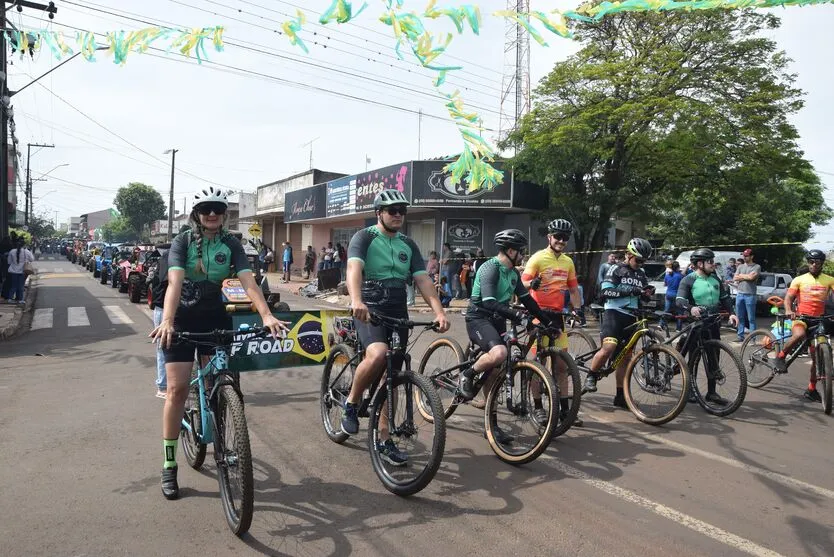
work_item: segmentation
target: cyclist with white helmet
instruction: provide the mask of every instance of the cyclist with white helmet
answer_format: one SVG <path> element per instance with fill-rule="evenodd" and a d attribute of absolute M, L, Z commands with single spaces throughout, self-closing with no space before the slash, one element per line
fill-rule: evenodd
<path fill-rule="evenodd" d="M 416 243 L 401 232 L 409 203 L 403 193 L 389 188 L 379 193 L 373 201 L 378 223 L 354 233 L 348 247 L 347 284 L 356 330 L 366 354 L 356 369 L 352 386 L 345 405 L 341 423 L 342 431 L 350 436 L 359 432 L 358 405 L 364 392 L 386 367 L 386 353 L 388 349 L 388 331 L 384 326 L 371 324 L 369 320 L 369 310 L 393 318 L 408 319 L 406 283 L 413 277 L 414 285 L 434 312 L 441 333 L 449 329 L 449 324 L 433 283 L 426 272 L 424 260 Z M 387 414 L 382 415 L 380 431 L 383 441 L 378 447 L 381 457 L 392 466 L 406 466 L 409 456 L 399 449 L 388 435 Z M 398 333 L 403 342 L 407 342 L 408 329 L 401 329 Z M 393 364 L 395 368 L 403 365 L 401 360 Z"/>
<path fill-rule="evenodd" d="M 626 341 L 631 335 L 625 330 L 636 322 L 636 318 L 629 310 L 638 309 L 640 300 L 649 301 L 655 290 L 649 284 L 648 279 L 641 267 L 652 254 L 651 244 L 643 238 L 633 238 L 629 242 L 625 251 L 625 261 L 611 266 L 608 270 L 601 286 L 601 294 L 605 302 L 601 330 L 602 346 L 591 361 L 584 388 L 588 392 L 597 392 L 597 372 L 609 359 L 613 358 L 620 343 Z M 612 404 L 621 408 L 627 408 L 623 388 L 623 382 L 628 361 L 626 356 L 616 370 L 616 394 Z"/>
<path fill-rule="evenodd" d="M 190 220 L 190 228 L 176 236 L 168 253 L 168 285 L 164 301 L 161 323 L 149 335 L 159 341 L 164 351 L 167 380 L 167 395 L 163 411 L 163 438 L 164 460 L 162 475 L 162 492 L 167 499 L 177 499 L 178 493 L 176 451 L 195 354 L 194 345 L 186 343 L 172 344 L 175 332 L 210 332 L 214 329 L 231 329 L 231 318 L 226 312 L 221 296 L 221 282 L 237 273 L 243 287 L 263 320 L 263 325 L 271 330 L 274 335 L 287 327 L 273 316 L 253 276 L 241 242 L 222 227 L 228 204 L 226 192 L 211 186 L 196 193 Z M 205 366 L 211 351 L 202 347 L 197 349 Z"/>

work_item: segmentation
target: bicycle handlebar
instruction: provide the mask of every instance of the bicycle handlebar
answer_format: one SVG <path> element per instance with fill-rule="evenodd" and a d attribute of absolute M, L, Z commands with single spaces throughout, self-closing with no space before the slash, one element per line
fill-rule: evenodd
<path fill-rule="evenodd" d="M 244 334 L 251 335 L 255 337 L 261 336 L 265 336 L 271 332 L 267 327 L 255 327 L 247 329 L 223 330 L 218 329 L 208 332 L 199 332 L 176 331 L 173 336 L 174 341 L 213 341 L 222 344 L 223 337 L 232 337 L 237 334 Z"/>
<path fill-rule="evenodd" d="M 371 323 L 377 325 L 382 325 L 390 329 L 405 328 L 412 329 L 416 327 L 425 327 L 428 329 L 437 330 L 439 327 L 439 323 L 435 321 L 424 322 L 414 321 L 404 318 L 393 318 L 373 311 L 369 311 Z"/>

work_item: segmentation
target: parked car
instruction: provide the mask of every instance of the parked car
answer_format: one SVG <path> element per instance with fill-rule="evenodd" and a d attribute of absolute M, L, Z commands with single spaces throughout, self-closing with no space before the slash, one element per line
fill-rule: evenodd
<path fill-rule="evenodd" d="M 767 299 L 772 296 L 777 296 L 784 299 L 793 277 L 791 275 L 784 273 L 761 272 L 758 277 L 756 290 L 757 298 L 757 314 L 769 314 L 770 306 L 767 302 Z M 735 301 L 738 286 L 734 283 L 729 283 L 732 297 Z"/>

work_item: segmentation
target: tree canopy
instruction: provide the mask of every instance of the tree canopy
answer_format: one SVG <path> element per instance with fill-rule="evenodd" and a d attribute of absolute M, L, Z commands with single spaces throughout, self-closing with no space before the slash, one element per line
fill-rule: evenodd
<path fill-rule="evenodd" d="M 797 145 L 798 132 L 788 119 L 802 107 L 802 96 L 788 67 L 790 61 L 763 32 L 779 27 L 779 18 L 759 11 L 716 11 L 688 13 L 630 13 L 613 16 L 595 24 L 571 24 L 583 48 L 556 66 L 535 91 L 534 107 L 504 144 L 519 149 L 513 161 L 519 177 L 550 186 L 551 202 L 547 217 L 569 218 L 575 225 L 578 251 L 601 250 L 605 245 L 612 216 L 629 216 L 648 224 L 653 238 L 691 245 L 761 241 L 807 241 L 811 225 L 825 223 L 832 214 L 822 201 L 820 181 Z M 580 266 L 589 264 L 588 257 L 579 256 Z"/>
<path fill-rule="evenodd" d="M 137 237 L 141 234 L 145 226 L 156 220 L 166 217 L 166 207 L 161 195 L 150 186 L 136 182 L 131 182 L 126 186 L 119 189 L 114 201 L 116 207 L 129 228 L 135 231 Z"/>

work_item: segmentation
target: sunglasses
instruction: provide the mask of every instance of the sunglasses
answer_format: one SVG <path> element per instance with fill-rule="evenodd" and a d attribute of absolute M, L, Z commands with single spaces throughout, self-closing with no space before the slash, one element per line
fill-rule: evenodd
<path fill-rule="evenodd" d="M 403 215 L 403 216 L 407 214 L 407 206 L 390 206 L 385 208 L 386 212 L 390 215 L 394 216 L 399 215 Z"/>
<path fill-rule="evenodd" d="M 197 207 L 197 212 L 201 215 L 206 216 L 213 212 L 216 215 L 221 215 L 225 214 L 227 207 L 223 203 L 217 202 L 209 202 L 201 204 Z"/>
<path fill-rule="evenodd" d="M 642 265 L 645 261 L 645 259 L 638 257 L 634 256 L 634 258 L 638 264 Z"/>
<path fill-rule="evenodd" d="M 557 233 L 552 235 L 553 238 L 559 241 L 566 242 L 570 239 L 570 235 L 566 233 Z"/>

